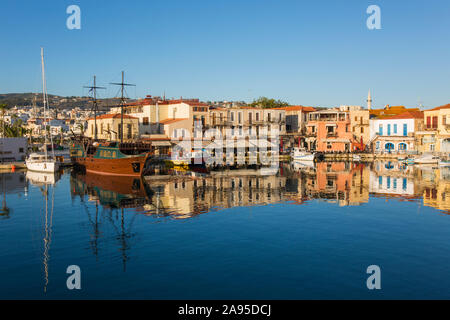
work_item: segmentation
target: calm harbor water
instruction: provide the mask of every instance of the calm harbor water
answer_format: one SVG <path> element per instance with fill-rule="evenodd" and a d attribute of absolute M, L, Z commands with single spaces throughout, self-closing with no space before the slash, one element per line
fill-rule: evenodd
<path fill-rule="evenodd" d="M 45 299 L 57 298 L 240 299 L 313 299 L 450 298 L 450 278 L 448 274 L 450 261 L 450 168 L 426 166 L 420 167 L 381 162 L 366 165 L 334 162 L 317 164 L 313 167 L 296 164 L 281 165 L 280 169 L 240 170 L 217 172 L 204 176 L 181 172 L 168 176 L 153 176 L 144 180 L 125 178 L 106 179 L 95 175 L 85 175 L 68 170 L 56 177 L 22 172 L 1 174 L 2 192 L 2 208 L 0 219 L 0 299 L 32 298 Z M 68 290 L 66 286 L 66 267 L 77 264 L 81 269 L 81 290 Z M 366 268 L 377 264 L 381 269 L 381 290 L 368 290 L 366 286 Z"/>

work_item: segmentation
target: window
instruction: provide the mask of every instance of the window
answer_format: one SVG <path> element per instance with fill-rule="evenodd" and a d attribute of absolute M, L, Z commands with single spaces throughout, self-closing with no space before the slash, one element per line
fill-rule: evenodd
<path fill-rule="evenodd" d="M 393 127 L 393 133 L 396 134 L 397 134 L 397 124 L 394 124 Z"/>
<path fill-rule="evenodd" d="M 361 127 L 361 133 L 364 133 L 364 127 Z"/>
<path fill-rule="evenodd" d="M 382 136 L 383 134 L 383 126 L 381 123 L 379 126 L 379 135 Z"/>
<path fill-rule="evenodd" d="M 433 116 L 432 121 L 432 128 L 435 129 L 437 128 L 438 124 L 438 118 L 437 116 Z"/>
<path fill-rule="evenodd" d="M 376 143 L 376 148 L 377 150 L 380 149 L 380 143 L 378 140 Z"/>
<path fill-rule="evenodd" d="M 249 122 L 251 125 L 252 121 L 252 115 L 251 111 L 248 115 Z"/>
<path fill-rule="evenodd" d="M 445 127 L 446 123 L 446 116 L 445 114 L 442 118 L 442 125 L 444 125 Z"/>
<path fill-rule="evenodd" d="M 240 111 L 238 114 L 238 123 L 241 124 L 242 122 L 242 114 Z"/>
<path fill-rule="evenodd" d="M 427 126 L 426 124 L 427 128 L 431 128 L 431 117 L 429 116 L 428 115 L 427 119 L 426 123 L 427 121 Z"/>
<path fill-rule="evenodd" d="M 230 118 L 233 123 L 234 119 L 234 112 L 231 112 L 230 117 Z"/>
<path fill-rule="evenodd" d="M 24 148 L 19 148 L 19 153 L 23 153 L 24 152 Z"/>
<path fill-rule="evenodd" d="M 407 150 L 407 145 L 404 143 L 400 143 L 398 146 L 398 150 L 404 151 Z"/>
<path fill-rule="evenodd" d="M 378 183 L 379 181 L 379 188 L 383 187 L 382 186 L 383 177 L 381 176 L 380 175 L 378 181 L 379 179 Z"/>
<path fill-rule="evenodd" d="M 408 127 L 407 129 L 407 124 L 405 124 L 407 123 L 403 124 L 403 136 L 407 136 L 409 134 L 407 133 Z"/>
<path fill-rule="evenodd" d="M 149 123 L 149 118 L 148 117 L 144 117 L 143 120 L 143 125 L 148 125 Z"/>
<path fill-rule="evenodd" d="M 390 136 L 391 134 L 391 124 L 388 124 L 387 127 L 387 135 Z"/>
<path fill-rule="evenodd" d="M 327 149 L 331 149 L 332 148 L 332 144 L 329 142 L 327 142 Z"/>

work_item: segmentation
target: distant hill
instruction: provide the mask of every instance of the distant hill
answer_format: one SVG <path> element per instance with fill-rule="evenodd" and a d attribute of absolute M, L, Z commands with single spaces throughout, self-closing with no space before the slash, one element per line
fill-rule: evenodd
<path fill-rule="evenodd" d="M 84 109 L 90 109 L 92 106 L 92 98 L 88 97 L 69 96 L 67 97 L 48 94 L 49 104 L 51 108 L 66 109 L 71 109 L 77 107 Z M 12 93 L 4 94 L 0 93 L 0 104 L 6 104 L 10 107 L 18 106 L 32 106 L 35 98 L 37 107 L 43 107 L 42 93 Z M 115 98 L 108 98 L 106 99 L 98 99 L 99 103 L 99 109 L 104 110 L 108 109 L 119 104 L 119 99 Z"/>

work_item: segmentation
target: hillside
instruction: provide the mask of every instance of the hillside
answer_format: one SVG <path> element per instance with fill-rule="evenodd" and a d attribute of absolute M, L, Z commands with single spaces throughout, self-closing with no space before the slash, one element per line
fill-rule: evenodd
<path fill-rule="evenodd" d="M 67 97 L 48 94 L 49 103 L 50 107 L 54 108 L 63 109 L 71 109 L 77 107 L 84 109 L 90 109 L 92 106 L 91 97 L 85 97 L 71 96 Z M 12 93 L 4 94 L 0 93 L 0 104 L 6 104 L 11 107 L 18 106 L 33 106 L 33 101 L 36 97 L 36 106 L 42 106 L 42 93 Z M 117 98 L 110 98 L 108 99 L 98 99 L 99 103 L 99 109 L 107 109 L 113 106 L 117 106 L 119 102 Z"/>

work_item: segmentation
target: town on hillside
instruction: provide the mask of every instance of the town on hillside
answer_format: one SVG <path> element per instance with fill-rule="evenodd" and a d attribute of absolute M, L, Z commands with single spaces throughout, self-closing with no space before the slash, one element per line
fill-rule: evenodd
<path fill-rule="evenodd" d="M 173 146 L 181 139 L 205 139 L 204 132 L 213 129 L 225 136 L 227 134 L 233 137 L 258 137 L 269 130 L 278 130 L 278 150 L 279 154 L 290 154 L 294 148 L 311 153 L 319 153 L 328 158 L 352 157 L 357 154 L 365 159 L 406 156 L 417 156 L 423 154 L 429 154 L 447 159 L 450 152 L 450 104 L 424 110 L 402 106 L 373 107 L 371 94 L 369 90 L 366 107 L 345 105 L 329 108 L 294 105 L 272 107 L 260 104 L 247 104 L 243 102 L 203 102 L 198 99 L 168 99 L 161 97 L 148 95 L 144 98 L 111 107 L 106 111 L 94 111 L 90 107 L 56 110 L 50 105 L 46 112 L 35 104 L 23 107 L 2 105 L 1 112 L 2 162 L 25 160 L 30 147 L 42 142 L 46 131 L 51 134 L 53 143 L 60 147 L 70 144 L 72 137 L 81 136 L 111 142 L 123 142 L 141 141 L 147 143 L 152 151 L 160 155 L 171 155 Z M 22 143 L 12 143 L 11 137 Z M 122 133 L 121 122 L 124 128 Z"/>

